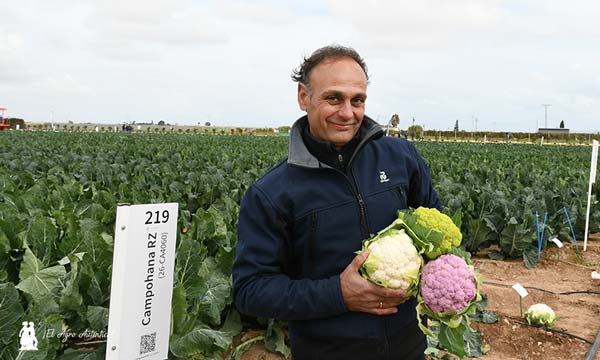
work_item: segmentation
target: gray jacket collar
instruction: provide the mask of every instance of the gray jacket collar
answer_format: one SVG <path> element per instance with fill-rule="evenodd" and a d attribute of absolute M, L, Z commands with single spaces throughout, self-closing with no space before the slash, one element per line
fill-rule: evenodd
<path fill-rule="evenodd" d="M 329 166 L 321 162 L 309 152 L 302 138 L 302 134 L 303 124 L 307 123 L 308 119 L 306 115 L 297 120 L 293 125 L 290 132 L 288 156 L 287 164 L 311 168 L 329 167 Z M 377 138 L 383 135 L 383 131 L 380 125 L 370 118 L 366 116 L 363 117 L 363 122 L 367 129 L 364 137 L 358 145 L 350 160 L 349 165 L 351 164 L 352 160 L 355 156 L 366 143 L 375 138 Z"/>

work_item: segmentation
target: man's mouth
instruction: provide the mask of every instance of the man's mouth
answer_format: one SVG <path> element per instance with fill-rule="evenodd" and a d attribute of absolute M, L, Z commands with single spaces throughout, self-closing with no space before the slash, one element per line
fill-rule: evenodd
<path fill-rule="evenodd" d="M 354 127 L 355 125 L 355 123 L 354 122 L 344 123 L 333 122 L 329 122 L 335 129 L 344 130 L 350 129 Z"/>

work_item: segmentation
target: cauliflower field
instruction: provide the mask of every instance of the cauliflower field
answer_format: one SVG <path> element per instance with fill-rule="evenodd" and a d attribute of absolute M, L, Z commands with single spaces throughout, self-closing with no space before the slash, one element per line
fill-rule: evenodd
<path fill-rule="evenodd" d="M 255 319 L 240 319 L 231 302 L 231 265 L 235 249 L 237 216 L 241 197 L 248 186 L 287 154 L 287 139 L 271 137 L 145 134 L 50 133 L 46 132 L 0 132 L 0 305 L 0 359 L 15 359 L 18 355 L 18 334 L 22 320 L 35 321 L 38 335 L 50 329 L 81 334 L 83 330 L 105 331 L 107 324 L 115 210 L 117 203 L 179 202 L 178 240 L 173 301 L 173 328 L 170 347 L 172 359 L 206 356 L 238 356 L 255 341 L 242 336 L 245 345 L 239 346 L 242 328 L 267 329 L 254 332 L 264 337 L 268 348 L 286 354 L 281 326 L 278 322 L 261 323 Z M 543 246 L 554 234 L 566 243 L 572 238 L 565 212 L 570 216 L 577 239 L 583 238 L 590 157 L 590 147 L 541 146 L 535 145 L 421 142 L 415 144 L 431 168 L 435 186 L 448 212 L 462 211 L 463 245 L 469 252 L 483 254 L 506 263 L 533 266 L 537 255 L 536 212 L 548 215 Z M 101 338 L 60 338 L 39 336 L 39 351 L 27 354 L 26 359 L 102 359 L 105 351 Z M 598 232 L 600 205 L 594 201 L 591 232 Z M 599 186 L 593 188 L 595 200 L 600 196 Z"/>

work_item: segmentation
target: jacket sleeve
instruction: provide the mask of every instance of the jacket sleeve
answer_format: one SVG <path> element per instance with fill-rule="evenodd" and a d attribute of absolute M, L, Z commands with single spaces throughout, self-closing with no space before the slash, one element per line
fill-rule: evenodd
<path fill-rule="evenodd" d="M 292 279 L 284 271 L 288 264 L 284 263 L 286 258 L 283 254 L 290 250 L 285 247 L 290 246 L 291 236 L 289 221 L 284 219 L 281 211 L 276 208 L 264 192 L 256 184 L 249 188 L 241 203 L 238 226 L 238 236 L 235 259 L 232 272 L 234 302 L 240 312 L 261 317 L 285 320 L 306 320 L 334 316 L 347 312 L 342 295 L 339 275 L 317 280 L 309 279 Z"/>
<path fill-rule="evenodd" d="M 415 168 L 410 177 L 410 192 L 408 198 L 408 205 L 411 207 L 416 208 L 420 206 L 431 208 L 436 208 L 442 212 L 443 206 L 435 189 L 433 188 L 431 176 L 429 168 L 421 156 L 413 145 L 409 143 L 415 165 Z"/>

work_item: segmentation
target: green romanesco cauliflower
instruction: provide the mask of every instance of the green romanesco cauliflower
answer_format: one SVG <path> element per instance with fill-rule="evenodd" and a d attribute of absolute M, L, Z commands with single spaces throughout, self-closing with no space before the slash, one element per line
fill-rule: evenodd
<path fill-rule="evenodd" d="M 533 324 L 544 326 L 553 327 L 554 323 L 558 318 L 553 310 L 547 305 L 542 303 L 538 303 L 530 306 L 525 314 L 525 318 L 530 325 Z"/>
<path fill-rule="evenodd" d="M 423 262 L 422 258 L 413 244 L 412 240 L 406 233 L 404 229 L 399 230 L 394 228 L 389 228 L 384 231 L 379 233 L 371 239 L 364 242 L 363 247 L 363 251 L 368 250 L 369 254 L 361 269 L 361 274 L 369 280 L 381 286 L 391 288 L 400 288 L 405 290 L 410 294 L 416 294 L 420 271 Z"/>
<path fill-rule="evenodd" d="M 447 253 L 451 247 L 456 247 L 460 246 L 462 239 L 462 235 L 459 229 L 448 215 L 442 213 L 438 210 L 434 208 L 419 207 L 412 212 L 416 217 L 416 224 L 423 226 L 425 228 L 435 230 L 441 232 L 443 236 L 441 243 L 432 250 L 425 252 L 425 256 L 430 259 L 434 259 L 443 254 Z"/>

